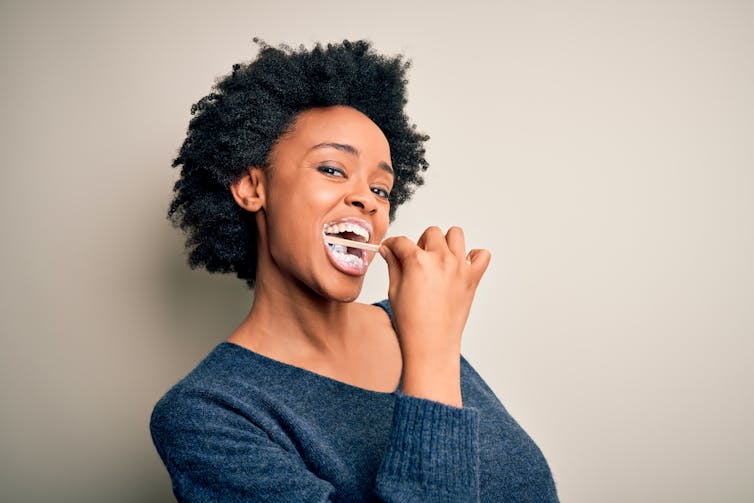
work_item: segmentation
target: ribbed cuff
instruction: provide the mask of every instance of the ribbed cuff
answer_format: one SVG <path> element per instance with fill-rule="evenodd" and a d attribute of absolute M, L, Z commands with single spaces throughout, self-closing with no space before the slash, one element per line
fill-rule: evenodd
<path fill-rule="evenodd" d="M 397 391 L 390 442 L 378 475 L 378 486 L 387 491 L 411 489 L 412 494 L 422 493 L 430 501 L 477 501 L 479 486 L 478 474 L 479 470 L 478 447 L 479 410 L 469 407 L 459 408 L 439 402 L 407 395 Z"/>

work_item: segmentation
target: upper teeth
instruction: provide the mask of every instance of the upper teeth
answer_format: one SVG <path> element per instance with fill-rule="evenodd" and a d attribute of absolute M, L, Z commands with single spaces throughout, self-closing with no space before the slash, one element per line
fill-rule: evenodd
<path fill-rule="evenodd" d="M 363 227 L 359 225 L 354 223 L 349 222 L 347 223 L 343 223 L 325 226 L 324 230 L 325 234 L 336 234 L 346 232 L 351 232 L 368 240 L 369 238 L 369 234 L 368 230 Z"/>

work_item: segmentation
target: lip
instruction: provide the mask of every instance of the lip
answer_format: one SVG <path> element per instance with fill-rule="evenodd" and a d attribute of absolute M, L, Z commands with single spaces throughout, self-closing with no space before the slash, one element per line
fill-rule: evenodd
<path fill-rule="evenodd" d="M 369 237 L 368 242 L 371 238 L 373 234 L 373 230 L 371 224 L 363 219 L 355 217 L 345 217 L 328 222 L 323 225 L 322 230 L 323 246 L 330 261 L 335 268 L 344 273 L 353 276 L 363 276 L 367 271 L 370 261 L 368 259 L 367 252 L 363 250 L 358 250 L 360 256 L 363 264 L 359 265 L 345 262 L 337 259 L 333 254 L 329 245 L 324 239 L 326 235 L 324 229 L 329 226 L 345 223 L 350 223 L 358 225 L 362 227 L 368 231 Z"/>

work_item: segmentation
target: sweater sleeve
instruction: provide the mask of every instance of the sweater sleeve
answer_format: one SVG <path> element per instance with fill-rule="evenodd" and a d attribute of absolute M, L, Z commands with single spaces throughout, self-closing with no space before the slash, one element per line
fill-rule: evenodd
<path fill-rule="evenodd" d="M 176 500 L 189 503 L 258 501 L 279 502 L 327 502 L 339 500 L 335 487 L 309 470 L 300 456 L 271 440 L 267 434 L 231 407 L 226 406 L 210 395 L 192 393 L 161 400 L 154 409 L 150 425 L 153 441 L 170 475 Z M 471 408 L 460 408 L 395 392 L 397 396 L 388 448 L 376 477 L 374 491 L 380 501 L 387 503 L 410 502 L 477 502 L 479 497 L 478 466 L 478 410 Z"/>
<path fill-rule="evenodd" d="M 398 390 L 389 445 L 376 478 L 377 494 L 386 502 L 479 502 L 479 443 L 478 439 L 479 410 L 469 407 L 459 408 L 431 400 L 405 395 Z"/>

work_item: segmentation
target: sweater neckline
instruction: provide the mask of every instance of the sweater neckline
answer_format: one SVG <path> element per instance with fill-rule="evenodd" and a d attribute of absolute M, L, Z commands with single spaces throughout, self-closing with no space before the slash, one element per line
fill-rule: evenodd
<path fill-rule="evenodd" d="M 399 382 L 395 390 L 388 392 L 373 390 L 350 384 L 316 372 L 272 358 L 235 343 L 224 341 L 218 345 L 218 349 L 223 348 L 249 355 L 267 366 L 274 366 L 299 373 L 309 379 L 332 384 L 361 392 L 365 392 L 369 394 L 384 396 L 394 395 L 400 392 L 403 381 L 403 368 L 401 371 Z M 395 328 L 393 321 L 392 312 L 386 300 L 372 304 L 384 310 L 390 319 L 391 325 Z"/>

